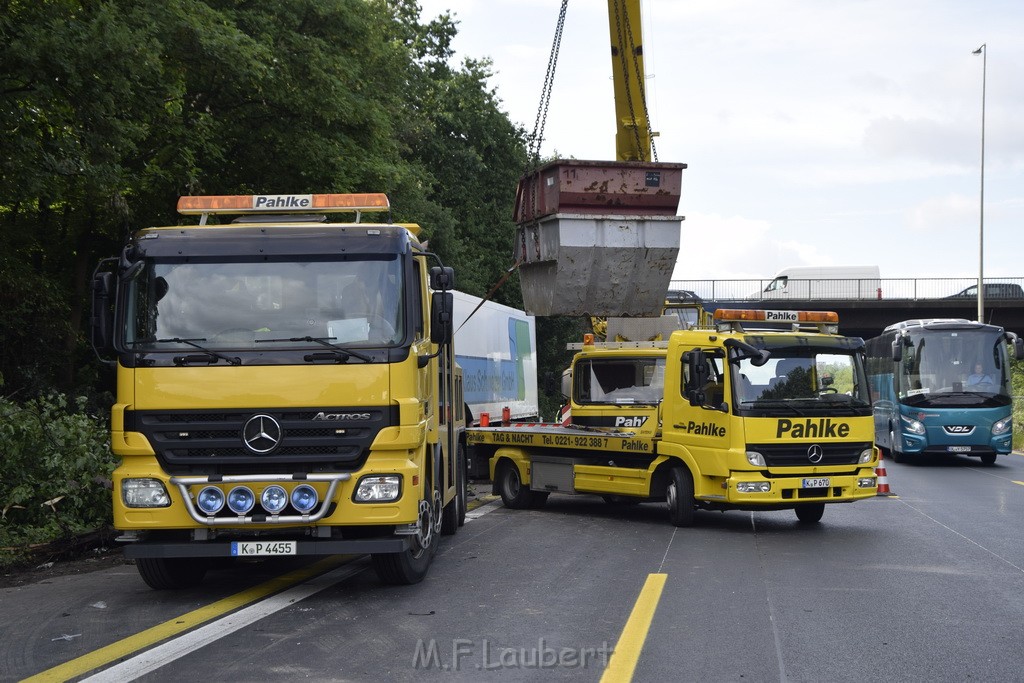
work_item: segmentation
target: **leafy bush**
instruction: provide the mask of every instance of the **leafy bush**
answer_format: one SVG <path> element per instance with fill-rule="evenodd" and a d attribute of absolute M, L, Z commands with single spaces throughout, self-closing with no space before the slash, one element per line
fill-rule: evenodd
<path fill-rule="evenodd" d="M 109 525 L 111 521 L 110 478 L 116 462 L 109 449 L 109 434 L 107 420 L 87 413 L 85 397 L 75 399 L 72 406 L 66 396 L 54 393 L 19 404 L 9 399 L 0 398 L 0 548 L 0 565 L 19 553 L 17 549 L 31 544 L 67 538 Z"/>
<path fill-rule="evenodd" d="M 1013 411 L 1013 449 L 1019 451 L 1024 450 L 1024 359 L 1011 360 L 1012 392 L 1014 398 Z"/>

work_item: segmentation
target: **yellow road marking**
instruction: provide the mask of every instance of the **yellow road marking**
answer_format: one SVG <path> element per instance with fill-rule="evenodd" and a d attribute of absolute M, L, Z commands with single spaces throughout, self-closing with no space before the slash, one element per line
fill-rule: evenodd
<path fill-rule="evenodd" d="M 47 681 L 66 681 L 144 649 L 220 616 L 331 570 L 352 560 L 354 556 L 331 556 L 315 563 L 272 579 L 262 584 L 225 598 L 167 621 L 94 651 L 25 679 L 24 682 Z"/>
<path fill-rule="evenodd" d="M 601 678 L 601 683 L 627 683 L 631 680 L 667 578 L 667 573 L 649 574 L 615 647 L 610 661 Z"/>
<path fill-rule="evenodd" d="M 1021 481 L 1013 480 L 1013 483 L 1024 486 L 1024 481 Z"/>

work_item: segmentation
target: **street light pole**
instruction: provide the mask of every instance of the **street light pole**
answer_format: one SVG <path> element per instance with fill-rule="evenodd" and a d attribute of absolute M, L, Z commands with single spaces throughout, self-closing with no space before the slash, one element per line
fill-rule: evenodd
<path fill-rule="evenodd" d="M 984 265 L 984 173 L 985 165 L 984 161 L 985 153 L 985 98 L 987 67 L 987 49 L 985 43 L 973 52 L 973 54 L 981 54 L 983 58 L 982 114 L 981 121 L 981 159 L 980 192 L 979 237 L 979 257 L 977 313 L 979 322 L 984 323 L 984 281 L 983 277 Z"/>

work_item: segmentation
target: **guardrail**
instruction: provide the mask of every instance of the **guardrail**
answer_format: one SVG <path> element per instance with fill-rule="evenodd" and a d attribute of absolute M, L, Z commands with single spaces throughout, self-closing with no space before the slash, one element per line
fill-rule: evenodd
<path fill-rule="evenodd" d="M 864 300 L 875 299 L 908 300 L 953 298 L 968 301 L 977 300 L 977 278 L 872 278 L 859 280 L 839 279 L 820 279 L 810 280 L 790 279 L 785 289 L 766 292 L 765 289 L 774 279 L 718 280 L 671 280 L 670 290 L 689 290 L 703 299 L 713 301 L 767 300 Z M 1017 300 L 1024 303 L 1024 277 L 991 279 L 985 282 L 985 300 Z"/>

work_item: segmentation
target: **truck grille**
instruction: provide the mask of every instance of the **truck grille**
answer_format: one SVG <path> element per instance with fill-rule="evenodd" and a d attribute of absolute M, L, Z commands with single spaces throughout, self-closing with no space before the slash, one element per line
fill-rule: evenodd
<path fill-rule="evenodd" d="M 756 451 L 762 454 L 768 467 L 800 467 L 856 464 L 862 451 L 872 447 L 871 442 L 859 442 L 855 443 L 824 443 L 816 444 L 823 450 L 822 459 L 818 462 L 812 462 L 809 458 L 808 450 L 814 443 L 755 444 L 747 444 L 747 451 Z"/>
<path fill-rule="evenodd" d="M 171 474 L 231 474 L 250 473 L 256 468 L 265 474 L 354 470 L 362 466 L 368 454 L 370 445 L 380 429 L 398 423 L 398 408 L 326 407 L 321 410 L 281 410 L 277 409 L 222 411 L 125 411 L 125 430 L 141 432 L 153 447 L 164 470 Z"/>

